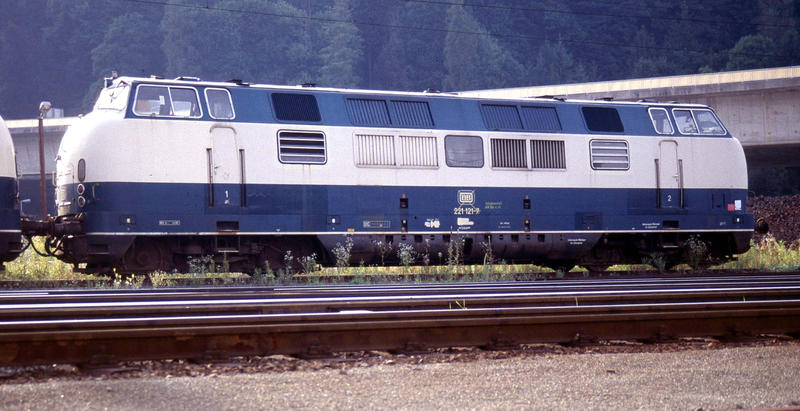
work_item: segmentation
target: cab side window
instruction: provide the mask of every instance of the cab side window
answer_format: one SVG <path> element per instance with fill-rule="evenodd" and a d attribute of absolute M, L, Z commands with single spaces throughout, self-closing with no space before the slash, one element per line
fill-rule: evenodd
<path fill-rule="evenodd" d="M 673 113 L 679 132 L 683 134 L 697 134 L 698 132 L 697 127 L 693 118 L 689 110 L 673 110 Z"/>
<path fill-rule="evenodd" d="M 235 115 L 229 91 L 225 89 L 208 88 L 205 90 L 206 100 L 210 117 L 214 119 L 233 119 Z"/>
<path fill-rule="evenodd" d="M 135 102 L 133 111 L 135 115 L 144 116 L 169 117 L 179 117 L 200 118 L 202 114 L 196 89 L 185 87 L 174 87 L 151 85 L 139 85 L 137 89 Z"/>
<path fill-rule="evenodd" d="M 171 112 L 171 100 L 168 87 L 158 86 L 148 86 L 142 85 L 137 88 L 136 100 L 134 108 L 134 113 L 138 115 L 149 116 L 169 116 Z"/>
<path fill-rule="evenodd" d="M 675 134 L 671 123 L 666 109 L 662 108 L 650 108 L 648 111 L 653 125 L 655 130 L 659 134 L 669 134 L 667 135 Z"/>

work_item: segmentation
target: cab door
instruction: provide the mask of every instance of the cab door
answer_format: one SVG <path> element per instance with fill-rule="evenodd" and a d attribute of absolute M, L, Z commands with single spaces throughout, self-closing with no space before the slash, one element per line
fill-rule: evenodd
<path fill-rule="evenodd" d="M 242 195 L 242 188 L 245 182 L 244 169 L 244 151 L 239 148 L 236 131 L 232 126 L 216 124 L 210 128 L 210 146 L 207 150 L 209 182 L 209 191 L 208 205 L 218 210 L 232 209 L 243 206 Z"/>
<path fill-rule="evenodd" d="M 657 167 L 657 175 L 658 207 L 669 209 L 683 207 L 682 189 L 683 181 L 681 162 L 678 156 L 678 143 L 673 140 L 664 140 L 659 143 L 659 156 L 656 161 Z"/>

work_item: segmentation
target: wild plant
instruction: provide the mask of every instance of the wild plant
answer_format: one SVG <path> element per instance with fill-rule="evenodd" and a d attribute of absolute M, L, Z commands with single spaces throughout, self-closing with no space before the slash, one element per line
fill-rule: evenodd
<path fill-rule="evenodd" d="M 447 263 L 448 267 L 452 267 L 452 271 L 458 271 L 458 270 L 463 262 L 463 247 L 465 241 L 463 237 L 459 235 L 454 235 L 456 236 L 451 236 L 451 240 L 448 244 L 447 254 L 448 253 L 447 259 Z"/>
<path fill-rule="evenodd" d="M 400 261 L 404 268 L 404 272 L 408 272 L 409 266 L 415 262 L 416 258 L 416 254 L 413 248 L 410 244 L 404 243 L 400 243 L 398 247 L 397 255 Z"/>
<path fill-rule="evenodd" d="M 336 260 L 337 271 L 342 272 L 350 265 L 350 261 L 353 244 L 352 236 L 346 235 L 344 244 L 337 242 L 336 246 L 332 249 L 332 253 L 333 253 Z"/>
<path fill-rule="evenodd" d="M 196 274 L 205 275 L 209 273 L 214 273 L 218 271 L 212 255 L 207 255 L 194 258 L 196 257 L 188 257 L 187 261 L 189 268 L 189 273 Z"/>
<path fill-rule="evenodd" d="M 643 264 L 651 266 L 660 272 L 664 272 L 666 269 L 667 262 L 665 257 L 660 253 L 653 253 L 648 256 L 649 257 L 645 257 L 641 260 Z"/>
<path fill-rule="evenodd" d="M 693 234 L 684 244 L 688 254 L 689 264 L 692 268 L 698 268 L 708 264 L 709 260 L 709 252 L 708 245 L 697 236 Z"/>
<path fill-rule="evenodd" d="M 150 282 L 154 288 L 165 287 L 171 285 L 171 281 L 167 278 L 168 274 L 163 271 L 156 271 L 148 274 Z"/>
<path fill-rule="evenodd" d="M 393 248 L 392 243 L 386 242 L 379 240 L 373 240 L 372 243 L 379 253 L 381 262 L 381 266 L 385 266 L 385 257 L 390 254 Z"/>
<path fill-rule="evenodd" d="M 317 263 L 316 259 L 317 257 L 315 253 L 312 253 L 311 255 L 299 258 L 299 262 L 303 270 L 304 274 L 310 274 L 317 271 Z"/>

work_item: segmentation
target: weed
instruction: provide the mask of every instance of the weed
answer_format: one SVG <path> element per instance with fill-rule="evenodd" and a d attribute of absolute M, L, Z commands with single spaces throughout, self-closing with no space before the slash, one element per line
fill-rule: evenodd
<path fill-rule="evenodd" d="M 709 265 L 709 252 L 708 245 L 697 236 L 692 236 L 683 244 L 688 253 L 689 265 L 693 268 L 700 268 Z"/>
<path fill-rule="evenodd" d="M 13 261 L 5 263 L 6 269 L 0 273 L 0 279 L 21 280 L 79 280 L 87 278 L 85 275 L 73 272 L 73 268 L 70 264 L 60 261 L 54 257 L 45 257 L 38 255 L 30 245 L 18 258 Z M 44 245 L 43 239 L 39 238 L 34 238 L 36 248 L 43 249 Z"/>
<path fill-rule="evenodd" d="M 757 243 L 751 243 L 751 248 L 745 253 L 738 256 L 737 260 L 723 264 L 720 268 L 745 269 L 752 269 L 782 271 L 800 270 L 800 241 L 791 244 L 787 246 L 784 242 L 776 240 L 771 235 L 767 235 Z"/>
<path fill-rule="evenodd" d="M 351 235 L 346 235 L 344 244 L 342 244 L 337 242 L 336 246 L 332 249 L 332 253 L 333 253 L 336 260 L 336 265 L 340 274 L 345 268 L 349 267 L 350 263 L 349 263 L 353 246 L 353 241 Z"/>
<path fill-rule="evenodd" d="M 277 278 L 279 282 L 284 283 L 288 283 L 292 278 L 294 274 L 294 257 L 291 250 L 288 250 L 283 258 L 284 265 L 283 269 L 279 269 L 277 273 Z"/>
<path fill-rule="evenodd" d="M 451 240 L 448 244 L 448 249 L 447 264 L 451 269 L 452 273 L 457 273 L 462 263 L 463 255 L 464 238 L 457 233 L 455 236 L 451 236 Z"/>
<path fill-rule="evenodd" d="M 391 243 L 378 240 L 373 240 L 372 243 L 379 253 L 381 262 L 381 266 L 385 266 L 385 257 L 390 254 L 393 248 Z"/>
<path fill-rule="evenodd" d="M 188 257 L 187 262 L 189 266 L 189 272 L 192 274 L 196 274 L 205 275 L 209 273 L 214 273 L 218 271 L 212 255 L 206 255 L 195 258 L 196 257 Z"/>
<path fill-rule="evenodd" d="M 264 260 L 264 269 L 263 271 L 258 267 L 254 270 L 252 278 L 255 283 L 264 285 L 271 284 L 275 281 L 276 276 L 271 268 L 268 260 Z"/>
<path fill-rule="evenodd" d="M 667 263 L 665 258 L 662 254 L 658 253 L 654 253 L 649 256 L 642 259 L 642 263 L 646 265 L 650 265 L 660 272 L 665 272 Z"/>
<path fill-rule="evenodd" d="M 149 274 L 148 276 L 153 287 L 156 288 L 163 287 L 167 287 L 171 285 L 171 281 L 167 278 L 168 274 L 163 271 L 156 271 Z"/>
<path fill-rule="evenodd" d="M 112 285 L 115 288 L 141 288 L 143 284 L 146 277 L 145 275 L 138 275 L 130 274 L 126 275 L 114 272 L 113 280 Z"/>
<path fill-rule="evenodd" d="M 400 261 L 404 268 L 404 272 L 408 272 L 409 266 L 414 263 L 416 258 L 416 254 L 413 248 L 410 244 L 404 243 L 400 243 L 398 247 L 397 255 Z"/>
<path fill-rule="evenodd" d="M 303 273 L 307 275 L 312 273 L 318 271 L 316 258 L 317 258 L 316 254 L 312 253 L 311 255 L 299 258 L 299 262 L 303 270 Z"/>

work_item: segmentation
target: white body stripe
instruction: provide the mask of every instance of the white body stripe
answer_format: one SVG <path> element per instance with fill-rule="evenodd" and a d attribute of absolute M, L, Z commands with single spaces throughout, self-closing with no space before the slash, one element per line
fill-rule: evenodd
<path fill-rule="evenodd" d="M 747 189 L 746 164 L 741 146 L 735 138 L 665 136 L 575 135 L 552 133 L 436 131 L 427 130 L 242 123 L 217 123 L 205 121 L 150 119 L 122 119 L 122 112 L 96 110 L 73 124 L 64 137 L 59 153 L 60 161 L 65 162 L 59 169 L 58 185 L 75 182 L 74 168 L 79 159 L 69 157 L 78 153 L 86 161 L 87 181 L 102 182 L 208 183 L 208 149 L 212 147 L 211 130 L 220 125 L 234 131 L 235 141 L 228 146 L 245 152 L 247 161 L 245 172 L 247 184 L 364 185 L 478 187 L 636 188 L 654 188 L 657 184 L 655 159 L 659 158 L 661 142 L 668 141 L 676 142 L 678 160 L 682 160 L 682 183 L 685 188 L 716 188 Z M 436 138 L 438 167 L 400 167 L 356 166 L 356 134 L 407 136 L 432 136 Z M 566 170 L 500 170 L 491 168 L 491 138 L 517 138 L 565 141 Z M 321 132 L 325 134 L 327 163 L 323 165 L 283 164 L 278 161 L 278 130 Z M 444 139 L 445 135 L 475 135 L 483 138 L 484 168 L 448 168 L 445 160 Z M 626 140 L 629 148 L 630 168 L 624 171 L 596 170 L 591 168 L 590 141 L 599 139 Z"/>

